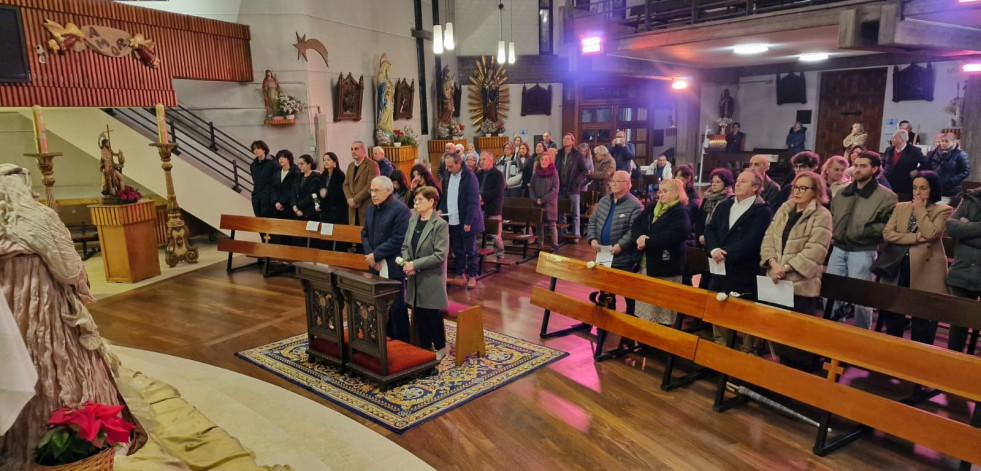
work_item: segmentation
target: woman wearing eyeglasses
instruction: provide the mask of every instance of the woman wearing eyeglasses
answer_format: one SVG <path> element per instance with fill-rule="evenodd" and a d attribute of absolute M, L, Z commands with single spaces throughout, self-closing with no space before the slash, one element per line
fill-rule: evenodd
<path fill-rule="evenodd" d="M 637 236 L 636 247 L 643 255 L 640 265 L 640 274 L 675 283 L 681 283 L 686 253 L 686 242 L 691 231 L 690 215 L 687 208 L 688 198 L 681 181 L 669 178 L 662 181 L 657 192 L 659 197 L 656 203 L 648 205 L 636 220 L 632 229 L 633 235 Z M 666 325 L 673 325 L 677 314 L 672 310 L 637 301 L 634 314 L 639 318 Z"/>
<path fill-rule="evenodd" d="M 778 208 L 765 234 L 761 247 L 761 263 L 770 279 L 775 283 L 785 279 L 794 283 L 794 312 L 810 315 L 816 315 L 816 300 L 820 293 L 824 262 L 832 239 L 832 217 L 830 211 L 823 206 L 828 202 L 826 183 L 818 174 L 809 171 L 798 173 L 791 185 L 790 199 Z M 781 345 L 773 345 L 782 363 L 799 369 L 813 369 L 817 359 L 813 354 Z"/>

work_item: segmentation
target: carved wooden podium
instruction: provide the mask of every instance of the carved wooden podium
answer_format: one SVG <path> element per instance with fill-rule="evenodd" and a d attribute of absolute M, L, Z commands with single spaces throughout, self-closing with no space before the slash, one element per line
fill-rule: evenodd
<path fill-rule="evenodd" d="M 98 204 L 89 206 L 93 223 L 97 226 L 106 278 L 110 282 L 137 282 L 160 274 L 159 256 L 156 245 L 155 228 L 156 213 L 154 202 L 148 200 L 125 205 L 110 205 Z"/>

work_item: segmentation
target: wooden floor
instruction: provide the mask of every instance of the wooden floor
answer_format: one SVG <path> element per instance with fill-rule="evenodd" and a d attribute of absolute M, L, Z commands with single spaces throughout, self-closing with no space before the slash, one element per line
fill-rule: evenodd
<path fill-rule="evenodd" d="M 720 414 L 711 410 L 715 382 L 703 380 L 668 393 L 659 390 L 664 355 L 650 353 L 597 363 L 591 359 L 590 342 L 585 335 L 546 340 L 542 343 L 572 354 L 562 360 L 403 434 L 397 435 L 235 357 L 234 353 L 306 331 L 300 282 L 286 275 L 264 279 L 256 268 L 227 275 L 221 263 L 99 301 L 90 308 L 105 337 L 116 344 L 174 355 L 210 364 L 258 378 L 312 399 L 376 430 L 440 470 L 467 469 L 556 469 L 585 470 L 684 469 L 689 470 L 732 469 L 846 469 L 851 470 L 954 469 L 957 461 L 883 434 L 870 435 L 823 458 L 811 453 L 815 429 L 754 403 Z M 528 303 L 531 285 L 547 287 L 548 280 L 534 273 L 535 260 L 481 280 L 476 290 L 450 287 L 450 297 L 458 302 L 483 304 L 485 328 L 538 343 L 542 311 Z M 559 253 L 586 259 L 589 254 L 585 244 L 563 247 Z M 939 398 L 952 415 L 965 415 L 966 404 Z M 559 285 L 558 291 L 585 295 L 574 287 Z M 553 324 L 570 323 L 565 317 L 552 315 Z M 798 405 L 798 409 L 816 419 L 818 413 Z"/>

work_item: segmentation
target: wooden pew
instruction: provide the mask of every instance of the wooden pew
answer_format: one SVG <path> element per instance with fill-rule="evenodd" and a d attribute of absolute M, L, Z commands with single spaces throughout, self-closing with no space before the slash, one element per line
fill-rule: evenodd
<path fill-rule="evenodd" d="M 969 462 L 981 462 L 981 408 L 976 406 L 981 397 L 981 359 L 845 325 L 737 299 L 717 300 L 715 293 L 602 267 L 588 268 L 584 262 L 551 254 L 539 256 L 537 271 L 542 274 L 596 289 L 608 291 L 666 307 L 718 325 L 831 358 L 828 377 L 816 376 L 767 360 L 721 346 L 692 334 L 645 321 L 541 288 L 533 288 L 531 303 L 650 345 L 732 376 L 829 412 L 823 419 L 814 449 L 817 454 L 825 454 L 848 442 L 838 441 L 826 445 L 827 421 L 831 413 L 914 442 Z M 842 362 L 963 397 L 976 403 L 971 425 L 837 382 Z M 716 397 L 716 408 L 724 411 L 724 397 Z"/>
<path fill-rule="evenodd" d="M 528 252 L 530 245 L 536 242 L 538 238 L 534 231 L 542 225 L 542 221 L 544 210 L 540 208 L 528 207 L 515 207 L 503 206 L 502 213 L 503 223 L 507 226 L 520 228 L 520 232 L 516 233 L 508 231 L 503 231 L 502 238 L 510 244 L 521 247 L 522 251 L 522 258 L 515 264 L 520 264 L 532 259 L 536 256 L 538 251 L 533 255 L 529 256 Z"/>
<path fill-rule="evenodd" d="M 334 225 L 332 236 L 306 230 L 306 221 L 278 219 L 222 214 L 219 227 L 230 231 L 230 238 L 221 238 L 218 242 L 218 250 L 229 252 L 226 271 L 230 272 L 255 265 L 251 264 L 235 268 L 232 267 L 232 256 L 237 253 L 249 255 L 267 259 L 264 275 L 268 276 L 268 258 L 292 261 L 303 261 L 326 264 L 360 270 L 365 270 L 364 255 L 345 252 L 340 252 L 307 247 L 291 246 L 266 242 L 256 242 L 235 239 L 236 232 L 252 232 L 269 235 L 289 236 L 317 240 L 353 243 L 361 243 L 361 226 Z"/>

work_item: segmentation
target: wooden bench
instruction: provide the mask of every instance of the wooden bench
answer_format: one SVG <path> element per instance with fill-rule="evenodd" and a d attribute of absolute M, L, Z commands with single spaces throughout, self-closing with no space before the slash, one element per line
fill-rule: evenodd
<path fill-rule="evenodd" d="M 538 240 L 535 230 L 542 226 L 544 210 L 541 208 L 504 206 L 502 209 L 502 216 L 504 224 L 513 228 L 517 228 L 519 232 L 504 231 L 502 235 L 503 240 L 514 246 L 520 246 L 521 250 L 521 259 L 515 263 L 520 264 L 532 259 L 537 256 L 537 252 L 530 257 L 528 253 L 529 246 Z"/>
<path fill-rule="evenodd" d="M 83 222 L 77 225 L 70 225 L 66 226 L 69 230 L 73 243 L 77 244 L 81 244 L 81 258 L 84 262 L 100 250 L 99 243 L 99 234 L 96 226 Z M 90 243 L 97 244 L 91 249 L 87 248 Z"/>
<path fill-rule="evenodd" d="M 506 197 L 504 203 L 504 207 L 527 208 L 534 208 L 535 206 L 530 198 L 526 198 Z M 571 214 L 572 201 L 567 199 L 559 199 L 557 202 L 557 215 Z M 566 234 L 559 237 L 565 240 L 572 239 L 578 240 L 581 236 L 578 237 L 573 235 Z M 570 228 L 570 224 L 566 223 L 557 223 L 557 229 L 561 230 Z"/>
<path fill-rule="evenodd" d="M 219 227 L 230 231 L 230 237 L 218 239 L 218 250 L 229 252 L 226 271 L 230 272 L 257 265 L 258 262 L 235 268 L 231 267 L 234 253 L 243 254 L 267 259 L 263 275 L 269 276 L 269 259 L 277 259 L 289 261 L 305 261 L 349 268 L 359 270 L 365 270 L 364 255 L 352 253 L 326 250 L 309 247 L 309 241 L 314 240 L 341 242 L 356 244 L 361 243 L 361 226 L 334 225 L 331 236 L 306 230 L 307 221 L 289 220 L 222 214 Z M 274 243 L 239 240 L 235 239 L 236 232 L 248 232 L 265 234 L 268 241 L 270 235 L 304 238 L 308 240 L 307 247 L 292 246 Z"/>
<path fill-rule="evenodd" d="M 496 252 L 494 246 L 488 247 L 488 239 L 493 240 L 502 225 L 502 221 L 497 219 L 490 219 L 484 218 L 485 230 L 482 236 L 481 246 L 478 250 L 478 279 L 497 273 L 501 273 L 501 266 L 509 263 L 492 257 Z M 490 264 L 494 266 L 492 270 L 484 272 L 485 264 Z"/>
<path fill-rule="evenodd" d="M 717 371 L 826 411 L 813 450 L 816 454 L 823 455 L 846 443 L 839 440 L 827 444 L 828 420 L 835 414 L 963 460 L 962 469 L 970 462 L 981 462 L 981 408 L 976 404 L 981 398 L 981 358 L 948 351 L 822 319 L 733 298 L 721 301 L 712 292 L 600 266 L 589 268 L 581 261 L 550 254 L 539 257 L 537 271 L 542 274 L 592 288 L 630 296 L 642 301 L 666 307 L 714 324 L 830 358 L 827 377 L 817 376 L 723 346 L 689 333 L 652 323 L 538 287 L 533 288 L 531 300 L 533 304 L 658 348 Z M 976 403 L 970 425 L 838 382 L 842 364 L 852 365 L 962 397 Z M 732 403 L 724 399 L 724 388 L 716 397 L 714 408 L 720 412 Z"/>

